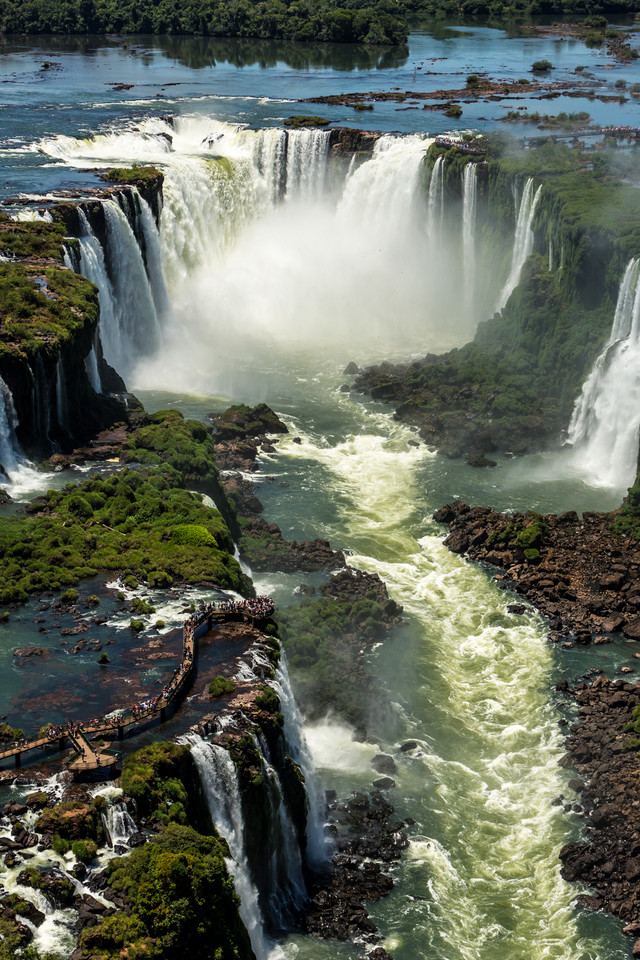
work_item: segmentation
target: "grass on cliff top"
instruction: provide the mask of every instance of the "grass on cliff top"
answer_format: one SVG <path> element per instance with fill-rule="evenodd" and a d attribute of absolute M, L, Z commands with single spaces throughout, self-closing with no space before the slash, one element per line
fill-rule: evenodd
<path fill-rule="evenodd" d="M 155 166 L 134 164 L 128 168 L 114 168 L 107 171 L 100 177 L 109 182 L 119 184 L 134 184 L 132 185 L 147 184 L 151 185 L 156 184 L 159 178 L 163 178 L 163 174 Z"/>
<path fill-rule="evenodd" d="M 99 314 L 97 288 L 89 281 L 71 271 L 53 266 L 48 266 L 41 270 L 33 266 L 26 266 L 20 263 L 3 263 L 0 267 L 0 353 L 13 353 L 31 358 L 44 346 L 53 352 L 58 352 L 60 344 L 70 339 L 88 324 L 92 326 L 97 323 Z"/>
<path fill-rule="evenodd" d="M 304 704 L 305 714 L 311 719 L 325 716 L 328 710 L 333 710 L 350 722 L 358 725 L 362 723 L 366 708 L 358 691 L 356 673 L 358 646 L 345 637 L 356 634 L 363 627 L 373 630 L 379 629 L 382 609 L 374 599 L 350 599 L 321 598 L 312 601 L 307 600 L 279 611 L 278 621 L 282 643 L 286 652 L 297 699 Z"/>
<path fill-rule="evenodd" d="M 52 259 L 62 262 L 63 258 L 65 229 L 62 224 L 40 221 L 26 222 L 13 220 L 6 214 L 0 212 L 0 254 L 7 257 Z"/>
<path fill-rule="evenodd" d="M 145 958 L 149 960 L 181 960 L 185 957 L 197 957 L 201 960 L 248 960 L 253 957 L 247 932 L 238 914 L 239 899 L 225 864 L 226 848 L 216 836 L 205 836 L 186 825 L 172 824 L 125 858 L 112 860 L 107 868 L 110 887 L 128 902 L 129 910 L 116 912 L 98 925 L 83 931 L 78 939 L 82 955 L 97 960 L 115 960 L 124 956 Z"/>
<path fill-rule="evenodd" d="M 0 603 L 25 601 L 31 593 L 65 588 L 103 572 L 131 574 L 155 587 L 167 586 L 175 580 L 196 583 L 210 583 L 244 592 L 249 587 L 233 555 L 233 541 L 221 513 L 204 505 L 200 496 L 184 488 L 196 478 L 217 479 L 217 470 L 206 428 L 197 421 L 184 421 L 181 414 L 155 415 L 155 422 L 134 434 L 134 442 L 154 444 L 160 464 L 135 471 L 127 467 L 107 477 L 96 475 L 35 500 L 25 508 L 29 516 L 0 520 Z M 133 446 L 135 459 L 145 449 Z"/>

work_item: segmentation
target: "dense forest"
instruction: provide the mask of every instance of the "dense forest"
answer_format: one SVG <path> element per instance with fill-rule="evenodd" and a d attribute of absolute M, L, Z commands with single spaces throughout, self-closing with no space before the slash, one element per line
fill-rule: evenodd
<path fill-rule="evenodd" d="M 509 19 L 540 13 L 569 16 L 587 13 L 632 12 L 640 10 L 640 0 L 481 0 L 328 0 L 25 0 L 0 0 L 0 32 L 38 34 L 122 33 L 187 35 L 384 44 L 397 44 L 406 42 L 410 22 L 420 17 L 478 15 Z"/>

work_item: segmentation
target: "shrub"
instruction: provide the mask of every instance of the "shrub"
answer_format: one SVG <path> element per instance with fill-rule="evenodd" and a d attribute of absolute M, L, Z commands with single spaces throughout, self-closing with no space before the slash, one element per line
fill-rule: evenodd
<path fill-rule="evenodd" d="M 533 72 L 545 72 L 554 68 L 551 62 L 547 60 L 538 60 L 533 63 L 531 68 Z"/>
<path fill-rule="evenodd" d="M 71 845 L 71 849 L 76 859 L 86 865 L 90 863 L 95 857 L 97 853 L 97 846 L 95 842 L 91 840 L 76 840 Z"/>
<path fill-rule="evenodd" d="M 111 662 L 106 652 L 102 652 L 99 657 L 97 662 L 101 665 L 105 665 Z"/>
<path fill-rule="evenodd" d="M 79 596 L 79 592 L 74 588 L 70 588 L 61 595 L 60 599 L 63 603 L 68 604 L 72 604 L 78 601 Z"/>
<path fill-rule="evenodd" d="M 130 630 L 135 633 L 138 633 L 144 630 L 145 626 L 144 622 L 133 618 L 130 622 Z"/>
<path fill-rule="evenodd" d="M 60 834 L 55 834 L 52 840 L 52 847 L 55 852 L 62 856 L 63 856 L 71 849 L 70 844 L 68 840 L 64 838 L 60 837 Z"/>
<path fill-rule="evenodd" d="M 218 675 L 212 679 L 209 685 L 209 695 L 213 698 L 218 698 L 231 693 L 235 690 L 235 684 L 231 679 Z"/>
<path fill-rule="evenodd" d="M 479 75 L 475 74 L 468 74 L 466 80 L 466 87 L 475 87 L 480 83 L 480 79 Z"/>

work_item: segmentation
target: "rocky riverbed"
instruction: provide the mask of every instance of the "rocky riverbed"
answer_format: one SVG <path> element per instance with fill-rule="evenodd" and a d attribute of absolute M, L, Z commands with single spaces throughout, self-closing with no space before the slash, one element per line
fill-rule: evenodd
<path fill-rule="evenodd" d="M 573 511 L 560 515 L 502 514 L 485 507 L 471 507 L 461 500 L 443 507 L 434 514 L 434 519 L 449 526 L 450 532 L 444 543 L 453 552 L 467 555 L 471 560 L 488 564 L 504 570 L 494 578 L 503 586 L 520 594 L 550 620 L 550 640 L 567 643 L 607 643 L 618 630 L 629 638 L 640 639 L 640 550 L 637 541 L 615 532 L 613 527 L 615 516 L 610 513 L 585 512 L 581 518 Z"/>

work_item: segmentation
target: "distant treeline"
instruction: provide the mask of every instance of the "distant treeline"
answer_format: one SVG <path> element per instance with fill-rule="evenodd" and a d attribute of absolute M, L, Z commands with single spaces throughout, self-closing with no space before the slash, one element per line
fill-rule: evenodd
<path fill-rule="evenodd" d="M 493 19 L 512 19 L 540 13 L 571 17 L 586 14 L 640 11 L 640 0 L 487 0 L 0 0 L 0 32 L 10 34 L 99 34 L 110 33 L 234 37 L 304 41 L 346 42 L 382 45 L 406 43 L 410 21 L 428 17 L 488 16 Z"/>
<path fill-rule="evenodd" d="M 346 3 L 335 0 L 25 0 L 0 0 L 0 31 L 6 33 L 48 34 L 113 33 L 164 34 L 361 43 L 370 44 L 403 44 L 407 38 L 409 26 L 393 0 L 350 0 Z"/>

